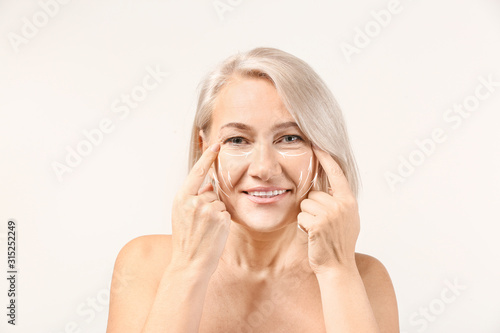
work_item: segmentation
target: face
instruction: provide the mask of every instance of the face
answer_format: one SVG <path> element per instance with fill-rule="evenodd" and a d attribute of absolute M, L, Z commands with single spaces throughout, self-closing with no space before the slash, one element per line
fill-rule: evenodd
<path fill-rule="evenodd" d="M 224 202 L 232 220 L 254 230 L 265 232 L 276 230 L 296 221 L 300 210 L 300 203 L 311 189 L 316 181 L 317 161 L 312 151 L 311 144 L 300 130 L 292 116 L 286 109 L 272 84 L 265 79 L 253 78 L 238 78 L 223 88 L 216 101 L 209 134 L 200 131 L 204 149 L 217 141 L 221 143 L 221 148 L 213 170 L 210 175 L 215 181 L 220 200 Z"/>

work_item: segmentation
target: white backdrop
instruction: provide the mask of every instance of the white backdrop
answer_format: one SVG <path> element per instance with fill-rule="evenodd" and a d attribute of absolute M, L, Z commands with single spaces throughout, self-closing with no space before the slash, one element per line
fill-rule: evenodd
<path fill-rule="evenodd" d="M 278 47 L 305 60 L 324 78 L 342 107 L 364 185 L 360 197 L 361 232 L 356 251 L 375 256 L 385 264 L 392 278 L 398 298 L 401 332 L 500 332 L 500 244 L 498 240 L 500 216 L 497 209 L 500 199 L 499 109 L 500 103 L 500 2 L 491 0 L 444 0 L 440 1 L 390 0 L 364 1 L 295 1 L 233 0 L 175 1 L 59 0 L 23 1 L 5 0 L 0 2 L 0 194 L 1 276 L 7 276 L 7 220 L 16 220 L 17 288 L 16 327 L 7 324 L 7 279 L 0 281 L 1 332 L 103 332 L 106 328 L 109 289 L 114 261 L 123 244 L 140 235 L 171 233 L 170 214 L 172 199 L 186 175 L 189 139 L 196 101 L 196 87 L 203 74 L 228 55 L 260 46 Z"/>

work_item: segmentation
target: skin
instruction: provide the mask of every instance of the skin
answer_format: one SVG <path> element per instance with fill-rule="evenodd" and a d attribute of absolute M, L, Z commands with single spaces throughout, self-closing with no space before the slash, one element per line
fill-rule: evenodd
<path fill-rule="evenodd" d="M 295 121 L 284 106 L 272 84 L 262 79 L 236 78 L 223 88 L 217 100 L 209 133 L 200 132 L 200 146 L 204 153 L 191 171 L 174 201 L 172 216 L 172 235 L 143 236 L 130 241 L 120 252 L 116 262 L 112 281 L 108 332 L 305 332 L 399 332 L 397 305 L 394 290 L 387 270 L 376 258 L 354 252 L 360 224 L 357 203 L 339 166 L 329 154 L 312 145 L 295 126 L 277 129 L 277 125 Z M 289 190 L 281 200 L 272 204 L 257 204 L 249 200 L 244 191 L 252 186 L 278 186 Z M 325 171 L 332 189 L 327 193 L 316 191 L 314 177 L 320 164 Z M 216 179 L 217 189 L 209 185 L 201 186 L 207 176 Z M 224 126 L 234 122 L 246 125 L 246 130 Z M 305 141 L 293 143 L 293 136 L 299 136 Z"/>
<path fill-rule="evenodd" d="M 277 125 L 295 121 L 286 109 L 273 86 L 268 81 L 236 79 L 230 89 L 224 89 L 220 94 L 212 118 L 211 134 L 200 133 L 204 150 L 211 144 L 222 142 L 219 158 L 220 163 L 213 163 L 221 190 L 225 192 L 220 197 L 231 217 L 233 224 L 221 259 L 230 265 L 256 272 L 263 278 L 270 278 L 279 274 L 284 268 L 286 258 L 295 256 L 296 243 L 304 243 L 304 238 L 297 238 L 296 220 L 304 193 L 309 187 L 304 188 L 303 184 L 310 184 L 315 174 L 306 172 L 312 159 L 316 173 L 317 163 L 309 143 L 297 127 L 288 127 L 277 130 L 272 130 Z M 272 185 L 292 190 L 288 197 L 271 206 L 257 205 L 248 200 L 242 191 L 254 187 Z M 223 126 L 230 123 L 244 124 L 250 128 L 246 130 Z M 296 135 L 304 140 L 286 144 L 283 140 L 291 141 L 291 137 L 282 137 Z M 233 187 L 228 184 L 225 171 L 230 173 Z M 303 178 L 299 185 L 300 172 L 302 171 Z M 240 152 L 247 156 L 235 156 Z M 284 154 L 300 156 L 293 156 L 283 157 Z"/>

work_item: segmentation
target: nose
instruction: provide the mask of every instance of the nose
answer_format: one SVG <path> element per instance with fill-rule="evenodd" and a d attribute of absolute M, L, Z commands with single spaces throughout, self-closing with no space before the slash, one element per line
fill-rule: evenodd
<path fill-rule="evenodd" d="M 250 176 L 259 178 L 264 181 L 268 181 L 275 176 L 282 173 L 282 169 L 279 160 L 280 155 L 272 146 L 265 144 L 261 144 L 254 147 L 254 149 L 248 157 L 250 159 L 250 163 L 248 169 L 248 173 Z"/>

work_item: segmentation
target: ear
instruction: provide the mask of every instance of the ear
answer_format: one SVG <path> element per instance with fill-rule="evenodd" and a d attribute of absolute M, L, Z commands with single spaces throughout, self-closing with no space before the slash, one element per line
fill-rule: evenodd
<path fill-rule="evenodd" d="M 201 153 L 205 152 L 205 151 L 210 145 L 210 141 L 209 141 L 205 131 L 202 130 L 204 129 L 200 129 L 199 132 L 198 140 L 199 148 L 201 151 Z M 207 175 L 210 174 L 210 178 L 212 178 L 211 174 L 213 170 L 214 171 L 215 171 L 213 162 Z"/>
<path fill-rule="evenodd" d="M 209 144 L 207 137 L 203 129 L 200 129 L 199 134 L 198 141 L 199 149 L 200 149 L 202 153 L 208 148 Z"/>

